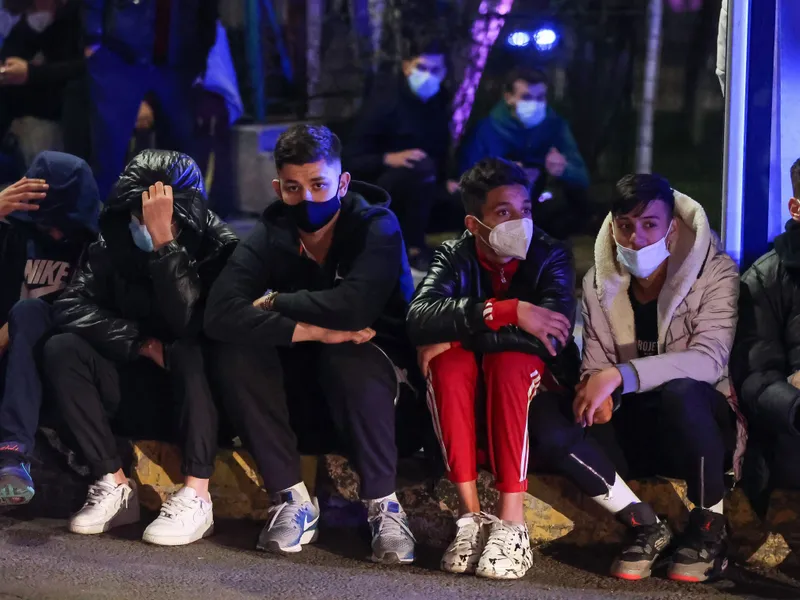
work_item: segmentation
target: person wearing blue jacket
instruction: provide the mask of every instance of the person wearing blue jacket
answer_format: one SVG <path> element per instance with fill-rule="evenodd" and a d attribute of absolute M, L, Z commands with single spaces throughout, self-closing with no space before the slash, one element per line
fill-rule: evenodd
<path fill-rule="evenodd" d="M 25 504 L 33 497 L 34 487 L 30 472 L 30 460 L 42 402 L 42 383 L 38 368 L 42 347 L 53 328 L 52 304 L 69 284 L 85 260 L 89 244 L 97 237 L 100 200 L 96 183 L 87 162 L 72 155 L 47 151 L 37 156 L 23 179 L 0 192 L 0 229 L 0 506 Z"/>
<path fill-rule="evenodd" d="M 460 173 L 465 172 L 484 158 L 502 158 L 515 162 L 525 168 L 531 181 L 541 185 L 541 178 L 546 178 L 550 184 L 555 180 L 561 187 L 571 210 L 586 208 L 586 190 L 590 184 L 588 172 L 568 123 L 547 104 L 548 81 L 545 74 L 538 70 L 518 68 L 511 70 L 505 81 L 503 98 L 495 105 L 489 116 L 478 123 L 473 133 L 461 148 Z M 555 237 L 562 238 L 571 233 L 569 219 L 559 219 L 557 213 L 538 205 L 533 217 L 540 227 Z"/>

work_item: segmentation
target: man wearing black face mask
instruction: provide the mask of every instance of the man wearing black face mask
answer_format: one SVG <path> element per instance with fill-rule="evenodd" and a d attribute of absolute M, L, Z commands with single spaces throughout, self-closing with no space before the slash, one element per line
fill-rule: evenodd
<path fill-rule="evenodd" d="M 361 478 L 361 495 L 368 507 L 372 534 L 373 561 L 404 564 L 414 561 L 414 539 L 394 491 L 398 448 L 395 442 L 395 422 L 401 420 L 410 386 L 404 366 L 413 367 L 414 357 L 404 331 L 404 317 L 413 286 L 399 224 L 388 207 L 389 197 L 382 189 L 352 180 L 341 168 L 340 140 L 325 127 L 302 125 L 289 128 L 277 141 L 275 159 L 279 178 L 272 183 L 280 200 L 267 208 L 251 237 L 240 245 L 212 289 L 205 318 L 206 335 L 222 342 L 215 353 L 214 372 L 236 428 L 253 454 L 268 491 L 277 497 L 258 543 L 260 549 L 292 554 L 316 539 L 319 508 L 300 478 L 300 450 L 316 454 L 333 450 L 327 442 L 343 444 L 349 450 Z M 332 430 L 339 434 L 334 441 L 326 439 Z"/>

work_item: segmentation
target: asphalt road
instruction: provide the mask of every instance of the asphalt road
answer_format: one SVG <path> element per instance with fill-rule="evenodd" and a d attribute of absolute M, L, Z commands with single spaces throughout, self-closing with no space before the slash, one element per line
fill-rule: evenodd
<path fill-rule="evenodd" d="M 441 550 L 421 548 L 417 565 L 409 567 L 379 567 L 366 561 L 367 545 L 357 532 L 349 530 L 323 530 L 318 544 L 289 559 L 253 551 L 260 525 L 248 522 L 220 522 L 215 536 L 194 545 L 176 548 L 151 547 L 139 541 L 144 524 L 119 529 L 101 536 L 79 536 L 67 533 L 64 519 L 28 519 L 19 513 L 0 515 L 0 600 L 15 599 L 112 599 L 116 600 L 161 598 L 178 600 L 267 598 L 287 600 L 379 599 L 403 600 L 407 599 L 456 600 L 499 598 L 504 600 L 621 599 L 800 598 L 800 584 L 781 573 L 757 573 L 734 568 L 729 579 L 710 585 L 683 585 L 656 578 L 633 584 L 617 581 L 603 575 L 610 560 L 608 549 L 537 551 L 532 572 L 522 581 L 497 583 L 471 577 L 446 575 L 436 569 Z"/>

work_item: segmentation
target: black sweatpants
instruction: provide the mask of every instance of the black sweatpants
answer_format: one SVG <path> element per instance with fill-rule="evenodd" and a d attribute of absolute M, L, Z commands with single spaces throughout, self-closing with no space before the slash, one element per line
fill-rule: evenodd
<path fill-rule="evenodd" d="M 724 396 L 709 384 L 688 379 L 677 379 L 652 392 L 624 395 L 621 406 L 608 424 L 596 425 L 585 431 L 574 423 L 570 399 L 555 400 L 537 396 L 531 405 L 530 429 L 532 461 L 543 455 L 546 465 L 559 469 L 572 478 L 585 493 L 594 497 L 605 493 L 615 480 L 615 470 L 625 480 L 659 475 L 687 480 L 689 500 L 699 506 L 710 507 L 722 500 L 725 492 L 724 472 L 735 443 L 735 426 L 732 412 Z"/>
<path fill-rule="evenodd" d="M 393 493 L 396 485 L 395 402 L 400 387 L 392 364 L 385 354 L 373 343 L 328 345 L 310 343 L 288 348 L 258 348 L 240 345 L 219 344 L 214 351 L 213 374 L 235 428 L 254 457 L 268 492 L 275 493 L 301 482 L 300 452 L 317 454 L 332 451 L 331 444 L 343 444 L 338 449 L 351 455 L 361 479 L 361 496 L 365 499 L 381 498 Z"/>
<path fill-rule="evenodd" d="M 57 401 L 64 421 L 76 439 L 94 474 L 99 477 L 123 468 L 112 429 L 122 436 L 166 440 L 173 440 L 176 424 L 181 437 L 183 454 L 182 471 L 185 476 L 209 478 L 213 471 L 218 439 L 218 414 L 206 375 L 203 345 L 197 341 L 181 341 L 172 345 L 169 356 L 169 372 L 163 370 L 148 359 L 140 359 L 132 363 L 120 364 L 105 358 L 80 336 L 68 333 L 54 336 L 44 346 L 44 374 Z"/>

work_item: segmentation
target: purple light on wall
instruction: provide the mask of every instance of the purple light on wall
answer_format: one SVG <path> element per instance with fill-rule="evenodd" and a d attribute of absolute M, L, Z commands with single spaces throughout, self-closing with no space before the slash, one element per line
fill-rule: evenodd
<path fill-rule="evenodd" d="M 451 131 L 454 141 L 458 141 L 468 120 L 479 84 L 491 49 L 498 37 L 505 21 L 504 16 L 510 12 L 514 0 L 482 0 L 479 9 L 479 16 L 473 24 L 471 31 L 472 45 L 470 51 L 470 61 L 466 68 L 460 85 L 454 100 L 454 110 L 451 125 Z"/>

